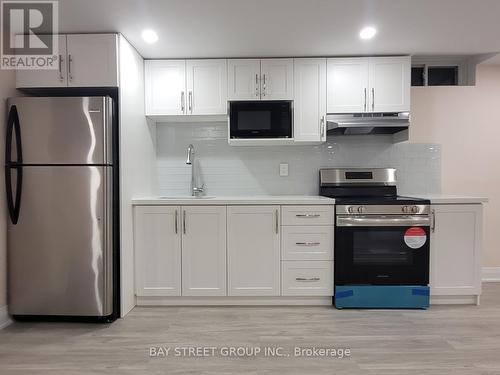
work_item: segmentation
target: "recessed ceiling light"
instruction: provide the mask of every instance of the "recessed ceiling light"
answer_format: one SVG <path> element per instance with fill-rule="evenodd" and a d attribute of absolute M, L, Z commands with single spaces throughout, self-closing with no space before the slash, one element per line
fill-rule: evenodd
<path fill-rule="evenodd" d="M 158 41 L 158 37 L 157 33 L 153 30 L 149 29 L 142 31 L 142 36 L 143 40 L 147 43 L 152 44 Z"/>
<path fill-rule="evenodd" d="M 359 36 L 360 38 L 366 40 L 371 39 L 375 36 L 377 32 L 376 28 L 372 27 L 373 26 L 367 26 L 369 27 L 365 27 L 360 31 Z"/>

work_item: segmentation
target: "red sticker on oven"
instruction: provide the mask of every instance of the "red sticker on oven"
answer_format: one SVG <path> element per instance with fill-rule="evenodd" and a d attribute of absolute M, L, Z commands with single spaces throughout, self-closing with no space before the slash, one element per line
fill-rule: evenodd
<path fill-rule="evenodd" d="M 412 227 L 408 229 L 407 229 L 404 236 L 404 240 L 407 246 L 413 249 L 418 249 L 425 245 L 425 244 L 427 240 L 427 236 L 425 232 L 422 228 L 418 227 Z"/>

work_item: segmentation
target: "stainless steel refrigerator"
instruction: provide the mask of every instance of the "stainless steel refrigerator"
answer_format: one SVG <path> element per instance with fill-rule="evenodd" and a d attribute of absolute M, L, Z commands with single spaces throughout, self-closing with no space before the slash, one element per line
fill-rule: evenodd
<path fill-rule="evenodd" d="M 115 154 L 114 101 L 107 97 L 21 97 L 8 99 L 8 118 L 6 138 L 6 163 L 5 168 L 7 203 L 9 214 L 8 237 L 8 302 L 10 314 L 17 318 L 40 316 L 103 318 L 113 320 L 118 311 L 117 244 L 115 226 L 117 220 Z"/>

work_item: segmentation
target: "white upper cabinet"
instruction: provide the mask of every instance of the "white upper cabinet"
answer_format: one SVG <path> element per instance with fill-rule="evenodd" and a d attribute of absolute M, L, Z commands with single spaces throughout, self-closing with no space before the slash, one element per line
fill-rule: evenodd
<path fill-rule="evenodd" d="M 410 57 L 376 57 L 370 59 L 369 85 L 370 89 L 371 106 L 370 108 L 372 112 L 399 112 L 410 111 L 411 66 L 411 61 Z"/>
<path fill-rule="evenodd" d="M 68 86 L 73 87 L 113 87 L 118 86 L 118 71 L 117 66 L 118 40 L 116 34 L 69 34 L 67 37 L 67 58 Z"/>
<path fill-rule="evenodd" d="M 279 296 L 280 290 L 280 206 L 228 206 L 227 210 L 228 292 L 228 296 Z"/>
<path fill-rule="evenodd" d="M 293 100 L 293 96 L 294 68 L 293 59 L 261 59 L 260 85 L 261 99 L 266 100 Z"/>
<path fill-rule="evenodd" d="M 431 232 L 430 245 L 430 283 L 432 295 L 455 295 L 459 296 L 474 295 L 479 295 L 481 291 L 481 253 L 482 231 L 482 205 L 478 204 L 450 205 L 432 205 L 434 221 Z"/>
<path fill-rule="evenodd" d="M 58 35 L 58 70 L 16 70 L 16 87 L 19 88 L 42 87 L 48 88 L 57 87 L 67 87 L 67 64 L 66 41 L 66 35 Z"/>
<path fill-rule="evenodd" d="M 321 142 L 326 141 L 326 58 L 304 58 L 294 60 L 294 79 L 293 77 L 295 98 L 294 103 L 294 140 L 297 142 Z"/>
<path fill-rule="evenodd" d="M 58 35 L 59 51 L 57 70 L 16 70 L 16 88 L 23 88 L 81 87 L 118 87 L 118 34 L 69 34 L 69 35 Z"/>
<path fill-rule="evenodd" d="M 228 60 L 228 100 L 260 100 L 260 60 L 256 59 L 235 59 L 233 60 Z"/>
<path fill-rule="evenodd" d="M 186 60 L 187 93 L 188 99 L 187 114 L 198 115 L 223 114 L 227 112 L 227 71 L 225 59 L 215 59 L 211 60 Z"/>
<path fill-rule="evenodd" d="M 181 115 L 186 113 L 186 65 L 184 60 L 147 60 L 145 63 L 145 105 L 146 115 Z"/>
<path fill-rule="evenodd" d="M 145 101 L 146 115 L 225 115 L 227 111 L 227 78 L 226 59 L 214 59 L 212 60 L 147 60 L 145 64 Z"/>
<path fill-rule="evenodd" d="M 143 206 L 135 208 L 134 227 L 135 269 L 136 296 L 181 296 L 181 235 L 179 218 L 180 214 L 180 206 Z"/>
<path fill-rule="evenodd" d="M 226 296 L 226 206 L 182 206 L 182 213 L 182 284 L 182 296 Z"/>
<path fill-rule="evenodd" d="M 360 113 L 368 111 L 368 97 L 369 83 L 368 79 L 369 69 L 369 58 L 329 58 L 327 61 L 327 109 L 328 113 Z"/>
<path fill-rule="evenodd" d="M 327 113 L 333 113 L 393 112 L 404 112 L 410 110 L 411 62 L 409 55 L 401 57 L 340 58 L 329 58 L 327 64 Z"/>
<path fill-rule="evenodd" d="M 293 100 L 293 59 L 233 59 L 228 61 L 228 100 Z"/>

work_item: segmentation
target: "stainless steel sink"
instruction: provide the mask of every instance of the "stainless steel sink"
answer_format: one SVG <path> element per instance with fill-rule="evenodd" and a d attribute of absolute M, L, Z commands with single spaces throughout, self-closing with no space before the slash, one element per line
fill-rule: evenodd
<path fill-rule="evenodd" d="M 198 200 L 209 199 L 213 199 L 216 197 L 212 196 L 182 196 L 174 197 L 164 196 L 160 196 L 159 199 L 178 200 Z"/>

